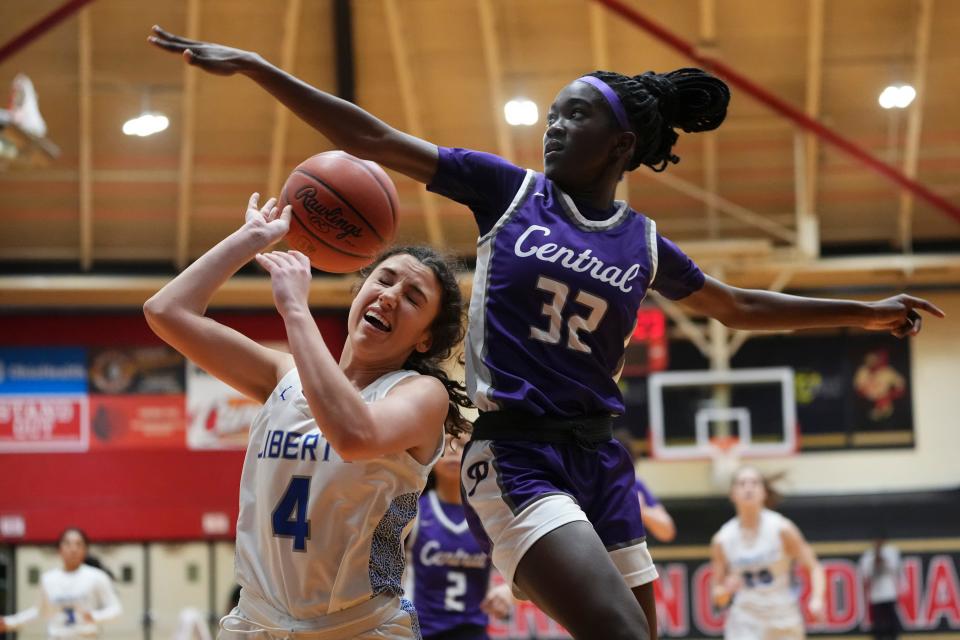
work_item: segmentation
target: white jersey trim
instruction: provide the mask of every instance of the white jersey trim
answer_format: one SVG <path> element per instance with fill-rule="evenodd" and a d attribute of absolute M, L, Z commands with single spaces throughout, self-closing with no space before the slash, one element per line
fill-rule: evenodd
<path fill-rule="evenodd" d="M 655 221 L 647 217 L 647 238 L 648 250 L 650 259 L 651 271 L 648 284 L 648 290 L 651 288 L 656 278 L 658 266 L 658 249 L 656 225 Z"/>
<path fill-rule="evenodd" d="M 432 510 L 436 518 L 444 528 L 455 534 L 460 535 L 468 530 L 469 525 L 465 518 L 461 523 L 454 523 L 448 518 L 443 510 L 438 497 L 435 491 L 431 490 L 428 494 L 428 498 Z"/>
<path fill-rule="evenodd" d="M 535 182 L 536 173 L 528 169 L 519 189 L 505 212 L 490 231 L 478 239 L 477 259 L 475 267 L 473 285 L 469 306 L 469 322 L 465 348 L 467 391 L 478 410 L 489 411 L 500 409 L 499 405 L 489 397 L 492 386 L 492 376 L 489 369 L 484 363 L 486 342 L 485 337 L 486 326 L 485 315 L 490 261 L 492 253 L 492 239 L 496 234 L 511 218 L 530 192 Z"/>
<path fill-rule="evenodd" d="M 519 188 L 510 204 L 494 226 L 484 235 L 478 239 L 478 245 L 482 244 L 486 242 L 495 235 L 497 231 L 505 225 L 519 206 L 524 200 L 526 195 L 536 176 L 536 172 L 527 168 L 525 176 Z"/>
<path fill-rule="evenodd" d="M 468 386 L 468 393 L 478 410 L 489 411 L 500 409 L 498 405 L 489 396 L 492 386 L 492 375 L 484 360 L 486 344 L 485 339 L 486 321 L 485 316 L 489 271 L 489 264 L 492 251 L 492 242 L 484 242 L 478 246 L 473 288 L 469 308 L 470 321 L 468 328 L 466 356 L 466 378 Z"/>
<path fill-rule="evenodd" d="M 608 218 L 604 220 L 592 220 L 587 218 L 582 215 L 572 198 L 553 183 L 553 187 L 560 197 L 565 209 L 578 225 L 590 231 L 596 231 L 609 229 L 619 224 L 630 210 L 626 201 L 614 201 L 618 206 L 617 210 Z"/>

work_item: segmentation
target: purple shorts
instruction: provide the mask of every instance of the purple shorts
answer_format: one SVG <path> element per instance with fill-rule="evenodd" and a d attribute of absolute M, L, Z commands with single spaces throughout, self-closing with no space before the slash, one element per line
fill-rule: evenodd
<path fill-rule="evenodd" d="M 570 522 L 585 521 L 591 524 L 630 587 L 650 582 L 657 576 L 646 545 L 635 481 L 634 468 L 629 454 L 617 440 L 610 440 L 590 450 L 571 444 L 550 444 L 521 441 L 472 440 L 464 450 L 461 474 L 461 490 L 470 529 L 508 582 L 512 584 L 516 568 L 523 555 L 540 537 Z"/>

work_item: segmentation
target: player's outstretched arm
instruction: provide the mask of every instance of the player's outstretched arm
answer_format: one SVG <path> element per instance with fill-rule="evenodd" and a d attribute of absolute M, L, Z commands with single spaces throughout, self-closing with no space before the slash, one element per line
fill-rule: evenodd
<path fill-rule="evenodd" d="M 644 504 L 643 498 L 640 497 L 642 521 L 645 529 L 657 539 L 662 542 L 670 542 L 674 540 L 676 536 L 676 526 L 670 514 L 662 504 L 651 506 Z"/>
<path fill-rule="evenodd" d="M 144 303 L 144 314 L 151 329 L 163 340 L 207 372 L 251 398 L 263 402 L 269 397 L 281 376 L 294 366 L 290 355 L 261 345 L 233 329 L 205 316 L 206 309 L 214 293 L 242 266 L 283 237 L 289 228 L 290 206 L 280 213 L 272 197 L 261 209 L 258 204 L 259 194 L 254 193 L 249 200 L 244 225 L 204 254 Z"/>
<path fill-rule="evenodd" d="M 723 608 L 730 604 L 732 598 L 739 586 L 739 581 L 736 575 L 730 572 L 728 564 L 722 546 L 715 537 L 711 543 L 711 599 L 716 607 Z"/>
<path fill-rule="evenodd" d="M 806 607 L 817 620 L 823 617 L 825 609 L 825 597 L 826 581 L 825 572 L 814 551 L 801 532 L 792 521 L 787 521 L 781 533 L 781 535 L 786 553 L 809 571 L 811 583 L 810 596 Z"/>
<path fill-rule="evenodd" d="M 680 301 L 681 305 L 692 312 L 715 318 L 727 326 L 737 329 L 793 329 L 839 327 L 855 327 L 868 330 L 888 332 L 897 337 L 913 336 L 920 332 L 922 324 L 921 311 L 942 318 L 945 313 L 927 300 L 903 294 L 872 302 L 801 297 L 782 293 L 733 287 L 707 275 L 704 287 Z"/>
<path fill-rule="evenodd" d="M 91 622 L 100 623 L 116 619 L 122 615 L 123 611 L 122 606 L 110 580 L 110 578 L 105 574 L 99 576 L 96 586 L 97 595 L 100 607 L 88 613 Z"/>
<path fill-rule="evenodd" d="M 16 630 L 38 617 L 40 612 L 39 608 L 35 606 L 15 614 L 4 616 L 0 616 L 0 632 Z"/>
<path fill-rule="evenodd" d="M 395 129 L 354 104 L 315 88 L 269 63 L 257 53 L 213 43 L 187 39 L 154 26 L 148 41 L 158 48 L 182 55 L 187 63 L 217 75 L 246 75 L 279 100 L 305 122 L 323 134 L 337 147 L 355 156 L 376 162 L 423 183 L 429 182 L 436 171 L 438 154 L 436 145 Z"/>

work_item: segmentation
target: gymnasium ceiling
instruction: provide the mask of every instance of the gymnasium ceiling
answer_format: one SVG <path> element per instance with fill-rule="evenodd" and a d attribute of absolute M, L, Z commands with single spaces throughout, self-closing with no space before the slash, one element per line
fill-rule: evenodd
<path fill-rule="evenodd" d="M 0 174 L 0 262 L 19 272 L 55 261 L 76 272 L 107 269 L 112 265 L 183 265 L 238 226 L 248 193 L 271 190 L 303 158 L 331 147 L 322 136 L 276 108 L 273 100 L 248 80 L 190 73 L 177 57 L 155 50 L 144 42 L 151 25 L 255 50 L 322 89 L 336 89 L 332 0 L 96 0 L 0 65 L 0 87 L 7 87 L 17 71 L 27 73 L 36 85 L 51 138 L 63 153 L 44 167 L 12 167 Z M 960 203 L 960 102 L 960 2 L 945 0 L 625 0 L 627 4 L 898 169 L 910 168 L 909 149 L 916 143 L 916 179 L 956 205 Z M 443 145 L 471 147 L 510 155 L 520 164 L 539 168 L 542 127 L 507 127 L 502 120 L 502 102 L 519 94 L 536 101 L 542 113 L 565 82 L 598 66 L 632 73 L 688 66 L 691 62 L 622 18 L 588 0 L 353 0 L 356 102 L 382 118 Z M 727 122 L 715 134 L 681 135 L 679 165 L 669 168 L 670 185 L 643 169 L 628 180 L 630 204 L 656 218 L 662 233 L 707 252 L 706 240 L 740 241 L 740 251 L 785 250 L 791 243 L 721 211 L 749 212 L 790 230 L 797 224 L 796 131 L 791 122 L 735 88 Z M 823 249 L 868 242 L 878 251 L 898 251 L 905 236 L 917 247 L 958 246 L 960 223 L 921 200 L 903 204 L 898 187 L 831 146 L 818 144 L 804 162 Z M 429 194 L 406 178 L 394 176 L 401 198 L 400 240 L 437 243 L 470 257 L 476 230 L 467 210 Z M 3 0 L 0 4 L 0 45 L 60 5 L 63 0 Z M 170 116 L 170 129 L 149 138 L 126 137 L 120 126 L 145 106 Z M 906 111 L 880 109 L 876 97 L 887 84 L 908 81 L 921 87 L 920 99 Z M 699 192 L 716 194 L 712 205 L 695 196 Z M 903 220 L 912 220 L 910 234 L 903 235 Z"/>

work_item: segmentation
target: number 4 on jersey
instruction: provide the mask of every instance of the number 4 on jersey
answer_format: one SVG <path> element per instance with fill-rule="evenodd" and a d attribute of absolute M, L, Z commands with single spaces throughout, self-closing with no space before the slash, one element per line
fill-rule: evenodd
<path fill-rule="evenodd" d="M 309 496 L 310 476 L 293 476 L 286 490 L 276 506 L 272 514 L 272 522 L 273 534 L 278 537 L 293 538 L 293 551 L 306 551 L 305 541 L 310 538 L 310 522 L 307 518 L 307 509 Z"/>

